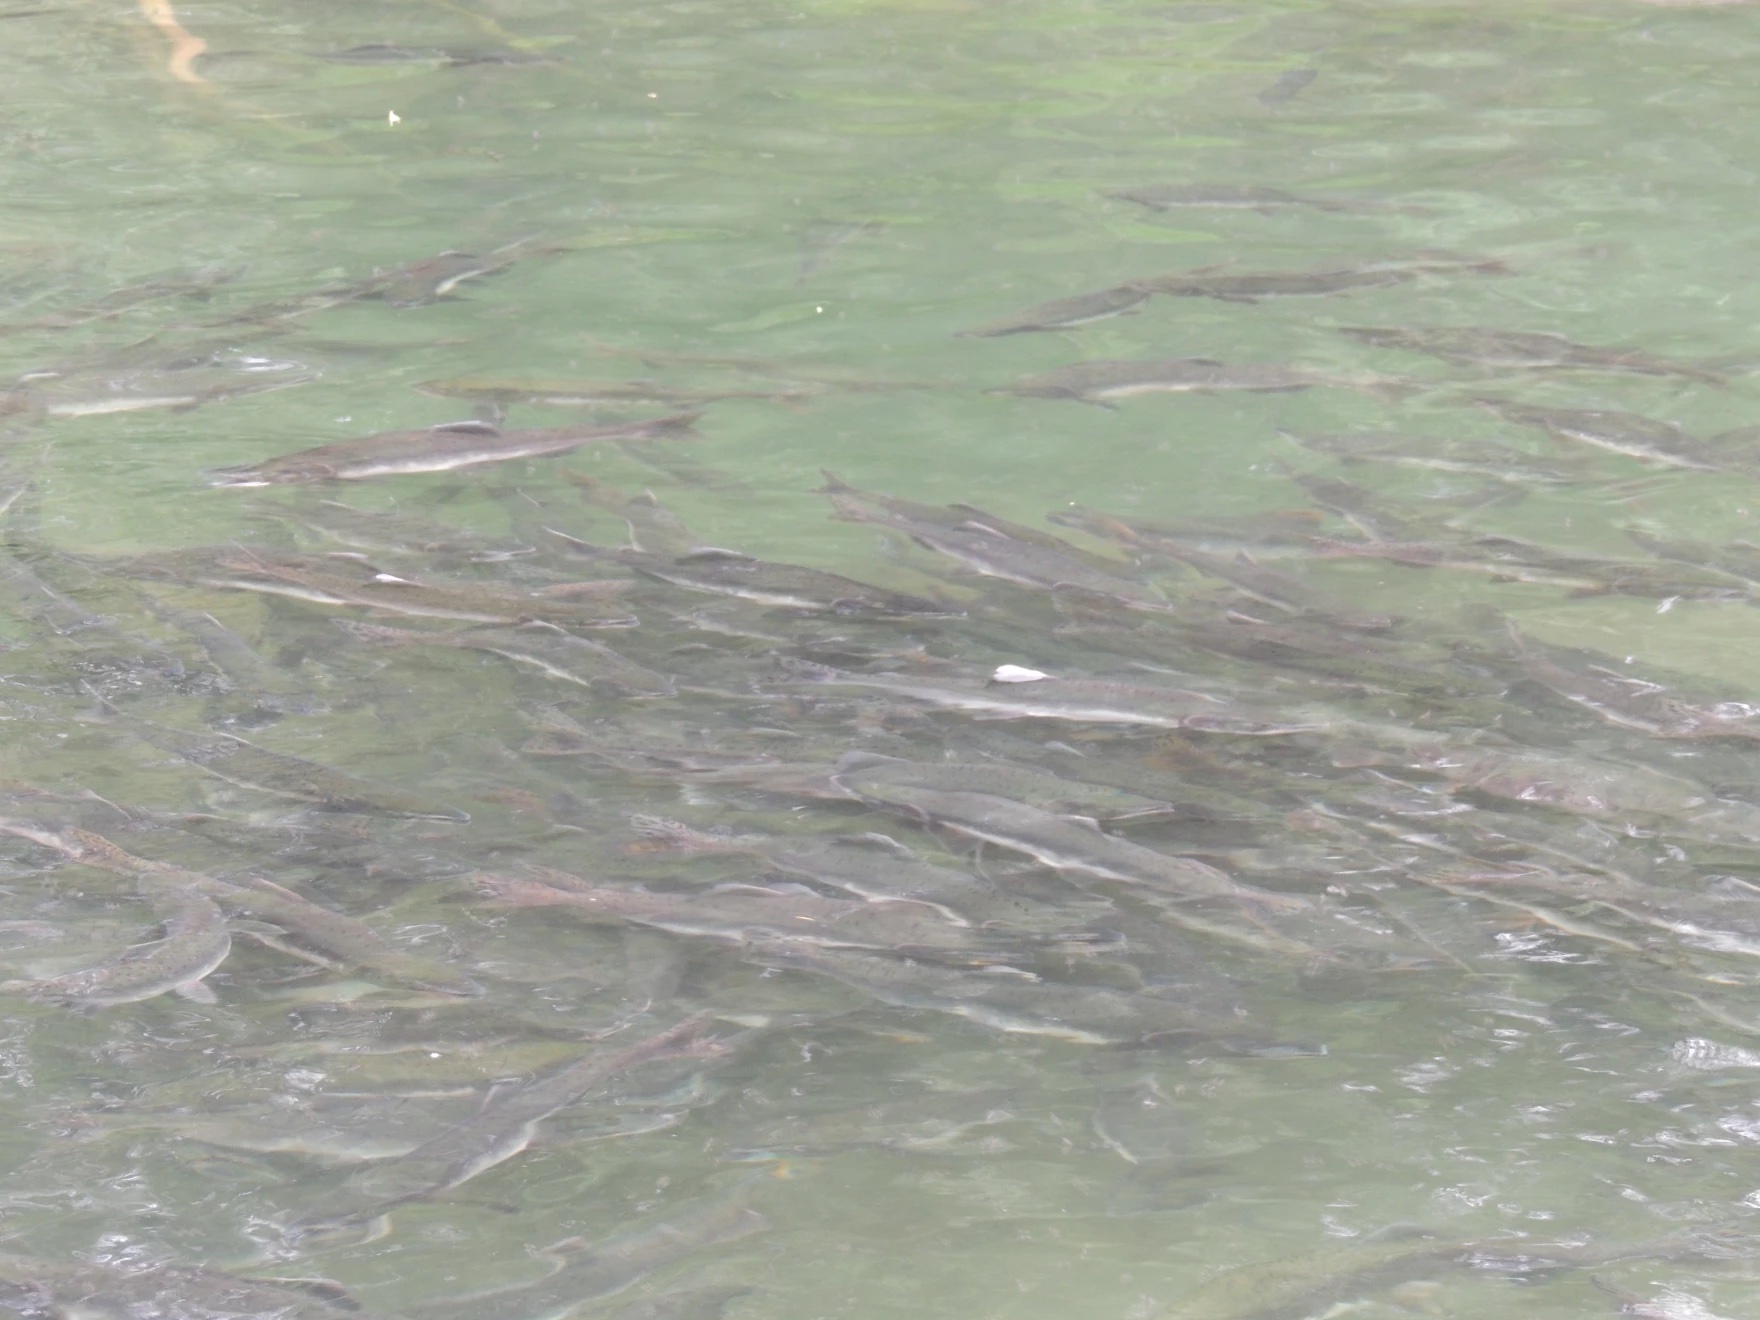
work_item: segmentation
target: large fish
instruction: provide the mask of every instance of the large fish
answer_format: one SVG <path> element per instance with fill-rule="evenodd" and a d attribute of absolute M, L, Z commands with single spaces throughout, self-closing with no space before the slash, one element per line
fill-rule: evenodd
<path fill-rule="evenodd" d="M 986 392 L 1027 397 L 1064 398 L 1109 406 L 1116 400 L 1152 393 L 1288 392 L 1324 386 L 1352 389 L 1389 399 L 1408 392 L 1414 385 L 1407 379 L 1372 375 L 1342 376 L 1302 367 L 1263 363 L 1227 364 L 1210 358 L 1178 358 L 1158 360 L 1094 360 L 1043 373 Z"/>
<path fill-rule="evenodd" d="M 455 422 L 418 430 L 385 432 L 308 449 L 251 464 L 212 470 L 209 475 L 212 486 L 246 487 L 316 483 L 443 472 L 511 460 L 560 455 L 597 442 L 673 437 L 687 432 L 701 414 L 683 413 L 646 421 L 602 427 L 549 428 L 506 431 L 481 421 Z"/>
<path fill-rule="evenodd" d="M 1679 377 L 1721 385 L 1725 378 L 1704 368 L 1667 359 L 1639 350 L 1581 345 L 1557 333 L 1511 331 L 1487 327 L 1346 327 L 1338 327 L 1341 333 L 1369 345 L 1428 354 L 1461 365 L 1522 369 L 1571 369 Z"/>
<path fill-rule="evenodd" d="M 657 1059 L 683 1057 L 712 1058 L 725 1053 L 728 1047 L 703 1035 L 708 1020 L 697 1016 L 623 1050 L 598 1050 L 559 1070 L 494 1095 L 476 1115 L 400 1157 L 383 1162 L 368 1174 L 350 1180 L 290 1224 L 289 1236 L 299 1243 L 370 1226 L 396 1207 L 449 1191 L 524 1151 L 535 1138 L 540 1123 L 623 1074 Z"/>

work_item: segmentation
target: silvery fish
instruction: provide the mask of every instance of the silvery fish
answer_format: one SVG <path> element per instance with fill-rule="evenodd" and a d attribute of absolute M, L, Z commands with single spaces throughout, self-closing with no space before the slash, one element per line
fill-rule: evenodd
<path fill-rule="evenodd" d="M 980 792 L 1003 797 L 1043 810 L 1078 813 L 1103 820 L 1123 820 L 1172 813 L 1173 805 L 1108 785 L 1081 782 L 1008 761 L 915 761 L 863 752 L 852 752 L 840 757 L 831 775 L 859 794 L 863 784 L 895 783 L 918 788 Z"/>
<path fill-rule="evenodd" d="M 253 464 L 212 470 L 211 486 L 252 487 L 297 483 L 304 484 L 452 471 L 468 467 L 519 459 L 555 456 L 597 442 L 674 437 L 688 431 L 701 414 L 683 413 L 646 421 L 609 426 L 504 431 L 480 421 L 455 422 L 419 430 L 380 433 L 288 454 Z"/>
<path fill-rule="evenodd" d="M 889 836 L 881 834 L 824 837 L 709 834 L 670 820 L 638 815 L 630 821 L 642 835 L 642 849 L 657 845 L 690 853 L 746 854 L 758 858 L 777 871 L 847 892 L 873 902 L 909 902 L 932 905 L 959 919 L 1000 929 L 1044 933 L 1068 931 L 1072 923 L 1067 908 L 1034 901 L 1014 887 L 993 881 L 973 872 L 931 862 Z"/>
<path fill-rule="evenodd" d="M 241 738 L 225 733 L 195 734 L 122 713 L 104 703 L 108 714 L 122 719 L 137 738 L 174 755 L 207 774 L 234 785 L 273 795 L 307 802 L 326 810 L 463 822 L 469 814 L 434 802 L 426 796 L 392 786 L 373 783 L 320 763 L 262 748 Z"/>
<path fill-rule="evenodd" d="M 558 532 L 552 532 L 574 550 L 589 557 L 619 563 L 644 576 L 687 590 L 747 600 L 766 606 L 857 616 L 900 617 L 918 615 L 948 616 L 963 613 L 947 604 L 868 585 L 817 568 L 770 562 L 730 550 L 701 548 L 676 556 L 645 553 L 634 549 L 599 547 Z"/>
<path fill-rule="evenodd" d="M 1340 376 L 1301 367 L 1254 363 L 1230 365 L 1208 357 L 1158 360 L 1099 360 L 1081 363 L 1022 379 L 1015 384 L 986 391 L 992 394 L 1010 394 L 1025 397 L 1064 398 L 1108 406 L 1115 400 L 1156 393 L 1289 392 L 1324 386 L 1352 389 L 1386 398 L 1406 393 L 1414 386 L 1404 378 L 1367 375 Z"/>
<path fill-rule="evenodd" d="M 1416 254 L 1410 258 L 1343 267 L 1285 271 L 1229 273 L 1226 267 L 1213 266 L 1137 280 L 1136 284 L 1153 294 L 1208 297 L 1226 301 L 1253 303 L 1262 298 L 1329 295 L 1408 282 L 1428 273 L 1449 272 L 1508 274 L 1510 269 L 1501 262 L 1437 254 Z"/>
<path fill-rule="evenodd" d="M 1543 407 L 1490 396 L 1477 396 L 1472 401 L 1507 422 L 1543 429 L 1553 436 L 1569 439 L 1606 451 L 1660 465 L 1703 471 L 1727 470 L 1732 459 L 1674 425 L 1625 411 L 1600 409 L 1572 409 Z"/>
<path fill-rule="evenodd" d="M 203 1266 L 145 1263 L 136 1259 L 91 1261 L 68 1254 L 51 1259 L 0 1253 L 0 1303 L 17 1314 L 93 1317 L 127 1317 L 131 1320 L 191 1320 L 195 1317 L 274 1317 L 285 1320 L 393 1320 L 365 1310 L 342 1286 L 322 1279 L 260 1279 Z"/>
<path fill-rule="evenodd" d="M 950 921 L 944 906 L 906 902 L 869 903 L 857 900 L 827 898 L 803 886 L 723 885 L 687 893 L 659 892 L 624 886 L 595 885 L 554 870 L 529 866 L 516 873 L 481 873 L 473 879 L 479 897 L 498 907 L 566 907 L 590 919 L 646 925 L 678 935 L 743 944 L 799 941 L 817 946 L 890 950 L 901 948 L 952 951 L 978 948 L 985 942 L 963 917 Z"/>
<path fill-rule="evenodd" d="M 1173 1000 L 1097 985 L 1051 982 L 1013 968 L 993 967 L 971 971 L 855 950 L 814 948 L 795 944 L 756 947 L 748 956 L 762 965 L 805 971 L 837 980 L 889 1005 L 947 1013 L 1004 1033 L 1047 1037 L 1082 1044 L 1111 1044 L 1153 1040 L 1158 1037 L 1195 1038 L 1228 1051 L 1249 1054 L 1278 1047 L 1255 1041 L 1245 1022 L 1194 1009 Z M 1309 1046 L 1307 1053 L 1325 1053 Z"/>
<path fill-rule="evenodd" d="M 1224 696 L 1160 685 L 1085 678 L 1061 678 L 1030 670 L 987 681 L 958 678 L 921 678 L 897 673 L 853 673 L 798 661 L 789 663 L 793 686 L 810 685 L 877 690 L 988 719 L 1034 718 L 1198 731 L 1243 736 L 1279 736 L 1319 729 L 1324 723 L 1312 714 L 1263 712 Z"/>
<path fill-rule="evenodd" d="M 494 627 L 442 632 L 410 630 L 338 619 L 334 624 L 349 636 L 369 645 L 388 647 L 435 646 L 486 651 L 555 680 L 585 687 L 605 687 L 634 695 L 671 696 L 678 690 L 674 680 L 625 658 L 603 644 L 570 633 L 547 622 L 536 621 L 513 627 Z"/>
<path fill-rule="evenodd" d="M 697 1016 L 623 1050 L 600 1050 L 549 1075 L 496 1094 L 476 1115 L 401 1157 L 385 1161 L 364 1177 L 351 1179 L 289 1226 L 291 1238 L 298 1241 L 345 1230 L 365 1228 L 398 1206 L 445 1192 L 516 1156 L 530 1145 L 541 1122 L 622 1074 L 656 1059 L 679 1057 L 715 1057 L 728 1048 L 703 1036 L 707 1021 Z"/>
<path fill-rule="evenodd" d="M 8 982 L 1 989 L 26 992 L 34 998 L 79 1007 L 108 1007 L 147 1000 L 173 991 L 200 1002 L 214 1002 L 214 994 L 201 981 L 224 961 L 230 950 L 230 937 L 223 913 L 210 898 L 198 892 L 147 885 L 142 889 L 164 916 L 165 936 L 160 940 L 131 947 L 99 965 L 36 982 Z"/>
<path fill-rule="evenodd" d="M 1151 290 L 1138 283 L 1127 283 L 1100 291 L 1041 303 L 1013 315 L 958 333 L 958 337 L 996 337 L 1022 333 L 1073 328 L 1130 312 L 1146 301 Z"/>
<path fill-rule="evenodd" d="M 1702 1038 L 1688 1038 L 1677 1042 L 1670 1048 L 1670 1059 L 1678 1066 L 1698 1071 L 1717 1071 L 1760 1068 L 1760 1053 L 1740 1047 L 1725 1045 Z"/>
<path fill-rule="evenodd" d="M 407 1320 L 561 1320 L 586 1304 L 616 1296 L 669 1263 L 690 1259 L 700 1251 L 768 1230 L 769 1222 L 749 1203 L 757 1180 L 748 1176 L 724 1192 L 711 1193 L 700 1201 L 660 1212 L 646 1222 L 595 1243 L 572 1238 L 536 1253 L 551 1262 L 553 1271 L 531 1283 L 405 1307 Z M 748 1289 L 709 1285 L 669 1296 L 681 1309 L 672 1309 L 663 1296 L 616 1311 L 617 1320 L 701 1320 L 718 1315 L 725 1302 Z"/>
<path fill-rule="evenodd" d="M 606 381 L 563 379 L 533 379 L 471 376 L 426 381 L 415 386 L 420 392 L 440 397 L 469 399 L 504 405 L 517 404 L 564 407 L 619 405 L 647 405 L 694 409 L 710 403 L 741 399 L 791 402 L 813 397 L 809 390 L 781 388 L 769 390 L 699 388 L 666 385 L 650 380 Z"/>
<path fill-rule="evenodd" d="M 1679 377 L 1722 385 L 1725 378 L 1703 368 L 1673 361 L 1642 351 L 1578 344 L 1559 334 L 1548 332 L 1519 332 L 1486 327 L 1344 327 L 1337 327 L 1345 335 L 1372 346 L 1424 353 L 1461 365 L 1527 369 L 1578 369 Z"/>
<path fill-rule="evenodd" d="M 1207 863 L 1163 853 L 1100 831 L 1092 822 L 1050 813 L 987 794 L 838 779 L 867 802 L 1011 851 L 1023 853 L 1044 865 L 1068 874 L 1146 887 L 1159 892 L 1189 898 L 1223 899 L 1271 910 L 1291 910 L 1310 906 L 1304 898 L 1255 890 Z"/>
<path fill-rule="evenodd" d="M 1252 185 L 1190 185 L 1167 184 L 1143 186 L 1109 193 L 1110 197 L 1135 203 L 1156 211 L 1166 211 L 1186 208 L 1269 211 L 1295 208 L 1305 208 L 1338 212 L 1360 210 L 1387 209 L 1385 204 L 1299 196 L 1276 188 Z"/>

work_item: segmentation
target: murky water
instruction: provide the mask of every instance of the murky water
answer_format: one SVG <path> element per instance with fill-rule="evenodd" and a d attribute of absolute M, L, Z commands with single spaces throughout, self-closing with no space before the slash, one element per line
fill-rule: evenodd
<path fill-rule="evenodd" d="M 1755 78 L 1760 9 L 1638 3 L 796 4 L 57 5 L 0 7 L 0 370 L 5 373 L 0 580 L 0 1231 L 0 1308 L 19 1315 L 807 1318 L 884 1315 L 1289 1320 L 1323 1314 L 1746 1316 L 1760 1306 L 1760 1076 L 1756 536 Z M 521 437 L 526 428 L 609 428 L 701 412 L 686 434 Z M 437 432 L 256 468 L 279 455 L 459 421 Z"/>

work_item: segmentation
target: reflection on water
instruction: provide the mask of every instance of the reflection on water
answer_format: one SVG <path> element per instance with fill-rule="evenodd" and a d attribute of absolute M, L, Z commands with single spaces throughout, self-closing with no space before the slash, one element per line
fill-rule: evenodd
<path fill-rule="evenodd" d="M 199 10 L 147 0 L 135 12 L 41 5 L 0 12 L 9 109 L 0 121 L 0 646 L 0 1158 L 6 1170 L 0 1308 L 17 1315 L 792 1318 L 910 1314 L 1284 1320 L 1327 1314 L 1738 1316 L 1756 1306 L 1760 915 L 1754 303 L 1748 114 L 1760 13 L 1620 0 L 1524 5 L 546 5 L 535 0 Z"/>

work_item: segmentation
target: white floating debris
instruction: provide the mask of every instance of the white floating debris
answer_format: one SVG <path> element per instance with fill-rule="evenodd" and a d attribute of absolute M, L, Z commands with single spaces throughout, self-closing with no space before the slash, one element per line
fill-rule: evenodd
<path fill-rule="evenodd" d="M 997 668 L 991 676 L 991 682 L 1004 683 L 1023 683 L 1047 680 L 1051 676 L 1041 671 L 1005 663 Z"/>

